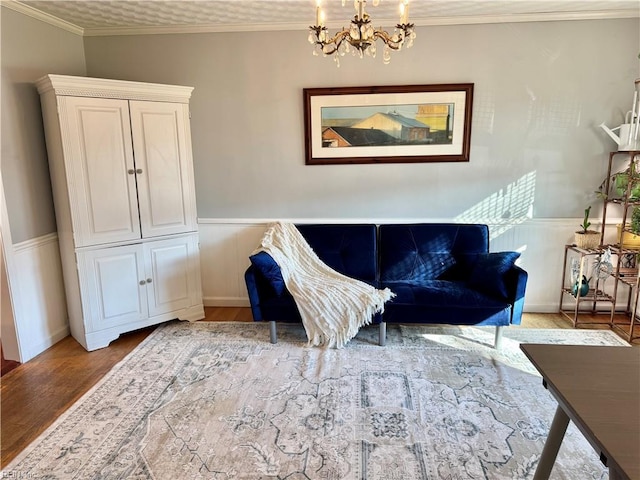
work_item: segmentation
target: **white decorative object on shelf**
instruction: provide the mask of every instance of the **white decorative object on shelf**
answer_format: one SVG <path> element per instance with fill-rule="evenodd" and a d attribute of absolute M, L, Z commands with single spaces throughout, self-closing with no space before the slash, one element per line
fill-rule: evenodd
<path fill-rule="evenodd" d="M 618 146 L 618 151 L 636 151 L 640 150 L 640 80 L 636 78 L 632 104 L 632 109 L 627 112 L 624 119 L 624 123 L 614 128 L 608 128 L 603 122 L 599 126 L 615 141 Z"/>
<path fill-rule="evenodd" d="M 602 255 L 601 255 L 594 260 L 592 270 L 592 274 L 596 276 L 597 279 L 606 280 L 610 276 L 613 271 L 612 254 L 611 249 L 607 248 Z"/>

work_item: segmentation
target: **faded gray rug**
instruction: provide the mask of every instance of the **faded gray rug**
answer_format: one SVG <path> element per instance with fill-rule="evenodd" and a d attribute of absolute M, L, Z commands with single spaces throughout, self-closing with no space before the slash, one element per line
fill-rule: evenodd
<path fill-rule="evenodd" d="M 249 323 L 171 322 L 160 327 L 3 471 L 12 478 L 62 479 L 322 479 L 395 480 L 418 479 L 532 479 L 557 404 L 541 384 L 541 380 L 519 349 L 519 342 L 609 345 L 627 345 L 610 331 L 506 329 L 502 351 L 493 350 L 493 329 L 444 327 L 388 327 L 387 347 L 377 347 L 377 327 L 366 327 L 344 350 L 305 348 L 305 333 L 299 325 L 279 325 L 279 344 L 270 345 L 267 325 Z M 609 477 L 597 454 L 571 423 L 552 474 L 553 479 L 589 480 Z"/>

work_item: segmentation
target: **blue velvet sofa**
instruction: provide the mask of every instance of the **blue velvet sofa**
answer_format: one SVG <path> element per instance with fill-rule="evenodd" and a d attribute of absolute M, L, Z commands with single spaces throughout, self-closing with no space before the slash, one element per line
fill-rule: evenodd
<path fill-rule="evenodd" d="M 297 225 L 298 229 L 321 260 L 337 271 L 380 288 L 387 287 L 397 295 L 385 305 L 384 313 L 375 315 L 371 322 L 380 324 L 379 344 L 384 346 L 386 339 L 386 324 L 438 324 L 496 326 L 495 347 L 500 345 L 501 327 L 521 322 L 528 273 L 513 263 L 520 255 L 515 252 L 489 253 L 489 226 L 477 224 L 426 223 L 422 224 L 343 224 Z M 271 343 L 277 342 L 276 322 L 301 322 L 300 316 L 292 296 L 287 292 L 278 267 L 268 254 L 262 252 L 250 257 L 251 264 L 244 274 L 254 321 L 270 321 Z"/>

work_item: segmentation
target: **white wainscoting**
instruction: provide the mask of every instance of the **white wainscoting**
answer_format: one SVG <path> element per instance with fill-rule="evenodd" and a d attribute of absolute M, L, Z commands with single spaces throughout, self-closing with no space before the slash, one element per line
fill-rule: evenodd
<path fill-rule="evenodd" d="M 19 324 L 22 361 L 27 361 L 68 335 L 69 329 L 57 236 L 55 233 L 13 245 L 14 251 L 16 293 L 14 300 Z M 565 244 L 572 242 L 574 232 L 582 219 L 568 219 L 530 219 L 509 223 L 485 221 L 490 225 L 492 251 L 519 250 L 522 254 L 518 264 L 529 273 L 525 304 L 525 312 L 554 312 L 558 310 Z M 258 244 L 271 219 L 199 219 L 203 297 L 205 306 L 249 306 L 243 274 L 249 265 L 248 257 Z M 398 223 L 447 222 L 451 219 L 281 219 L 297 223 Z M 613 242 L 616 219 L 607 225 L 606 241 Z M 619 306 L 625 307 L 628 289 L 620 287 Z M 612 286 L 612 281 L 606 281 L 605 286 Z"/>
<path fill-rule="evenodd" d="M 248 306 L 249 302 L 244 279 L 244 272 L 250 264 L 248 257 L 258 245 L 268 222 L 255 222 L 220 220 L 205 220 L 199 219 L 200 245 L 200 255 L 204 306 Z"/>
<path fill-rule="evenodd" d="M 17 298 L 14 297 L 16 320 L 19 324 L 22 361 L 26 362 L 70 334 L 69 327 L 57 234 L 53 233 L 38 238 L 19 243 L 13 245 L 16 278 L 12 279 L 17 283 Z"/>
<path fill-rule="evenodd" d="M 525 312 L 557 312 L 559 303 L 565 245 L 573 241 L 574 234 L 582 219 L 568 218 L 564 219 L 524 219 L 509 222 L 495 221 L 476 222 L 489 224 L 491 234 L 490 251 L 518 250 L 523 254 L 517 263 L 528 272 L 529 276 L 525 300 Z M 271 219 L 199 219 L 204 306 L 248 306 L 248 299 L 244 279 L 244 272 L 249 265 L 248 255 L 258 246 L 261 237 Z M 296 223 L 399 223 L 446 222 L 452 219 L 283 219 Z M 611 220 L 611 228 L 607 227 L 607 236 L 615 235 L 615 219 Z"/>

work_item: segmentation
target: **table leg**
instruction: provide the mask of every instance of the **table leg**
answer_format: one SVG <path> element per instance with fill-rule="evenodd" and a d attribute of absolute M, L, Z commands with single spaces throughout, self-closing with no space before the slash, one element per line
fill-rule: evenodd
<path fill-rule="evenodd" d="M 556 410 L 550 429 L 549 434 L 545 443 L 533 480 L 548 480 L 569 422 L 569 418 L 559 404 Z"/>
<path fill-rule="evenodd" d="M 618 480 L 622 478 L 620 475 L 618 475 L 616 470 L 610 467 L 609 468 L 609 480 Z"/>

